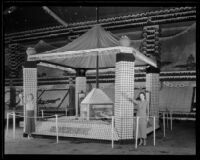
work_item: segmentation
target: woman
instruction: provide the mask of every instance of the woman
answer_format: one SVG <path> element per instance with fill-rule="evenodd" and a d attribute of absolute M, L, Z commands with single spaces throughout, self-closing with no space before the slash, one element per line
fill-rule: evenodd
<path fill-rule="evenodd" d="M 23 95 L 21 91 L 18 96 L 19 99 L 16 106 L 16 110 L 18 110 L 22 111 L 23 109 Z"/>
<path fill-rule="evenodd" d="M 146 145 L 146 140 L 147 136 L 146 134 L 147 126 L 147 122 L 149 119 L 148 120 L 149 114 L 149 103 L 146 99 L 145 97 L 145 93 L 144 92 L 140 92 L 139 97 L 140 100 L 137 100 L 131 99 L 132 102 L 138 106 L 136 106 L 137 112 L 137 116 L 141 117 L 139 118 L 139 122 L 138 135 L 139 141 L 139 145 Z"/>
<path fill-rule="evenodd" d="M 34 107 L 35 109 L 34 100 L 33 102 L 34 97 L 32 93 L 27 95 L 26 111 L 26 118 L 27 116 L 26 121 L 26 126 L 25 130 L 26 128 L 26 132 L 28 135 L 28 139 L 32 138 L 31 133 L 35 131 L 35 127 L 34 116 Z"/>

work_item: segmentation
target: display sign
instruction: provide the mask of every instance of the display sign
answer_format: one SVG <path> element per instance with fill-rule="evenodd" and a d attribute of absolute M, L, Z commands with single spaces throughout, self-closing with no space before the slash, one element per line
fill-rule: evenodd
<path fill-rule="evenodd" d="M 111 123 L 103 121 L 87 121 L 89 120 L 84 121 L 82 120 L 62 119 L 61 118 L 62 122 L 58 120 L 57 125 L 58 125 L 56 129 L 56 122 L 54 118 L 53 118 L 49 121 L 38 121 L 36 126 L 36 130 L 35 134 L 39 135 L 43 135 L 56 136 L 58 132 L 58 136 L 67 137 L 71 137 L 95 139 L 111 140 L 112 136 L 111 131 L 112 133 L 112 127 Z M 118 140 L 120 138 L 119 137 L 115 129 L 114 128 L 113 135 L 114 140 Z"/>
<path fill-rule="evenodd" d="M 75 134 L 88 135 L 88 134 L 91 129 L 89 128 L 79 128 L 71 127 L 67 127 L 61 126 L 63 127 L 58 127 L 58 132 L 60 133 Z M 56 132 L 56 126 L 51 126 L 50 131 L 51 132 Z"/>

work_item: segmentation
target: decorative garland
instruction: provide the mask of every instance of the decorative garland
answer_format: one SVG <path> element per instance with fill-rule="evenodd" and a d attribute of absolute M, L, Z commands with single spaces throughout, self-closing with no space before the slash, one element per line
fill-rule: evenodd
<path fill-rule="evenodd" d="M 49 33 L 54 32 L 52 33 L 59 32 L 63 32 L 61 31 L 66 32 L 63 34 L 69 34 L 70 31 L 69 30 L 73 29 L 71 28 L 72 29 L 68 28 L 63 28 L 65 29 L 61 29 L 50 31 L 48 31 L 40 33 L 34 33 L 24 34 L 17 36 L 5 37 L 6 40 L 13 39 L 21 38 L 29 36 L 33 36 L 35 35 L 42 34 L 44 37 L 44 34 L 48 34 L 49 36 Z M 123 22 L 110 22 L 110 24 L 124 23 L 124 22 L 127 23 L 134 23 L 135 27 L 136 26 L 144 25 L 146 20 L 147 20 L 147 17 L 143 18 L 137 19 L 135 19 L 126 20 Z M 165 22 L 165 21 L 169 22 L 173 22 L 174 21 L 172 17 L 171 19 L 162 20 L 152 21 L 154 24 L 160 22 L 166 23 Z M 188 19 L 195 18 L 195 16 L 191 16 L 187 17 L 181 17 L 177 18 L 176 16 L 175 20 L 184 20 L 185 18 Z M 56 34 L 55 35 L 59 34 L 58 35 L 62 34 L 60 33 L 58 33 Z M 104 25 L 109 25 L 107 24 L 101 24 Z M 142 20 L 142 21 L 140 24 L 139 22 Z M 88 26 L 88 27 L 92 27 L 90 26 L 92 25 Z"/>
<path fill-rule="evenodd" d="M 182 15 L 190 13 L 193 13 L 196 8 L 197 7 L 181 7 L 177 8 L 173 8 L 164 10 L 155 11 L 152 11 L 144 13 L 137 14 L 131 15 L 122 16 L 109 18 L 100 19 L 99 22 L 106 22 L 119 20 L 131 18 L 140 18 L 146 16 L 154 16 L 158 17 L 159 16 L 164 16 L 161 14 L 172 13 Z M 15 33 L 6 34 L 6 36 L 16 35 L 19 34 L 32 33 L 38 31 L 48 30 L 52 30 L 62 28 L 64 28 L 64 26 L 60 25 L 58 26 L 57 26 L 42 28 L 26 31 Z M 94 21 L 87 21 L 74 23 L 70 23 L 69 26 L 85 25 L 88 24 L 92 23 L 96 23 L 96 21 L 92 20 Z M 177 12 L 184 12 L 182 13 L 175 13 Z"/>
<path fill-rule="evenodd" d="M 193 83 L 189 82 L 171 82 L 165 81 L 161 83 L 164 84 L 162 85 L 169 87 L 175 87 L 179 88 L 182 87 L 191 86 L 192 85 L 193 87 Z"/>
<path fill-rule="evenodd" d="M 145 55 L 148 57 L 152 57 L 150 56 L 156 57 L 157 61 L 157 63 L 160 63 L 160 45 L 159 38 L 160 30 L 158 25 L 153 25 L 155 26 L 148 26 L 143 28 L 143 39 L 142 43 L 140 47 L 140 51 Z"/>
<path fill-rule="evenodd" d="M 157 15 L 151 18 L 156 24 L 155 20 L 157 17 L 165 18 L 171 18 L 172 22 L 173 21 L 173 17 L 176 17 L 177 20 L 177 16 L 181 16 L 180 19 L 180 20 L 187 19 L 195 18 L 195 16 L 183 17 L 184 16 L 192 15 L 196 14 L 196 9 L 194 12 L 195 7 L 187 7 L 181 8 L 183 7 L 175 9 L 170 9 L 162 11 L 161 12 L 157 11 L 132 15 L 118 17 L 103 19 L 99 21 L 100 23 L 109 21 L 108 22 L 111 24 L 124 23 L 135 23 L 135 25 L 144 25 L 146 20 L 147 20 L 147 17 L 143 17 L 146 15 L 147 16 Z M 96 21 L 87 21 L 85 22 L 75 23 L 69 24 L 69 27 L 71 27 L 79 25 L 84 25 L 88 24 L 92 25 L 91 23 L 97 24 L 96 23 Z M 28 31 L 20 32 L 21 35 L 16 37 L 25 37 L 28 35 L 25 33 L 30 33 L 28 36 L 33 34 L 36 30 L 30 30 L 32 31 Z M 54 32 L 58 31 L 58 32 L 63 28 L 60 26 L 53 26 L 55 27 L 50 27 L 47 29 L 45 30 L 50 30 L 50 28 Z M 18 33 L 14 34 L 6 34 L 6 39 L 10 39 L 10 38 L 14 39 L 16 36 L 13 35 L 19 34 L 18 35 L 20 34 Z M 167 19 L 166 20 L 162 20 L 157 22 L 163 22 L 170 21 Z M 125 19 L 121 22 L 119 21 L 115 21 L 118 19 Z M 63 31 L 65 31 L 69 30 L 69 28 L 64 28 Z M 174 12 L 182 12 L 180 13 L 173 13 Z M 37 32 L 38 31 L 43 29 L 37 29 Z M 50 31 L 47 31 L 47 33 L 48 35 Z M 143 22 L 141 23 L 137 23 L 141 21 Z M 167 14 L 165 13 L 170 13 L 172 14 Z M 166 15 L 160 15 L 162 14 L 166 14 Z M 107 25 L 109 24 L 105 24 L 103 25 Z M 131 19 L 126 19 L 128 18 L 130 18 Z M 43 34 L 45 33 L 40 33 Z M 182 16 L 182 19 L 181 18 Z M 58 30 L 55 30 L 56 29 Z"/>
<path fill-rule="evenodd" d="M 191 79 L 196 79 L 196 76 L 192 76 L 188 77 L 184 76 L 174 76 L 168 77 L 170 76 L 165 77 L 161 76 L 160 78 L 161 82 L 169 82 L 169 83 L 165 85 L 171 87 L 169 86 L 173 87 L 175 86 L 169 85 L 170 82 L 168 81 L 173 81 L 180 80 L 182 81 L 177 82 L 177 86 L 182 87 L 184 87 L 184 85 L 179 83 L 184 80 L 187 81 L 191 81 Z M 61 80 L 58 78 L 57 80 L 51 81 L 53 80 L 48 80 L 48 77 L 47 79 L 42 81 L 39 78 L 38 81 L 39 85 L 61 84 L 67 84 L 70 82 L 65 80 Z M 114 77 L 112 78 L 100 78 L 100 82 L 105 83 L 111 83 L 115 82 L 115 78 Z M 135 77 L 135 82 L 145 82 L 146 78 L 145 76 L 143 77 Z M 95 83 L 96 81 L 95 77 L 91 79 L 89 78 L 87 78 L 87 83 Z M 18 85 L 18 86 L 22 85 L 23 81 L 22 80 L 18 82 L 14 81 L 13 80 L 13 85 Z M 9 81 L 6 80 L 5 85 L 9 85 Z M 74 79 L 73 82 L 74 83 L 75 83 Z"/>
<path fill-rule="evenodd" d="M 184 79 L 188 81 L 189 80 L 195 80 L 196 78 L 196 72 L 194 71 L 183 71 L 177 72 L 178 71 L 174 72 L 161 72 L 160 76 L 160 80 L 165 81 L 170 80 L 182 80 Z M 75 81 L 75 76 L 65 76 L 67 77 L 60 78 L 50 77 L 46 77 L 38 78 L 38 80 L 40 84 L 42 83 L 51 82 L 52 84 L 54 83 L 58 83 L 59 80 L 59 83 L 67 83 L 69 82 L 69 78 L 72 78 L 74 83 Z M 99 78 L 102 79 L 105 81 L 107 80 L 109 81 L 113 81 L 114 83 L 114 73 L 110 74 L 101 74 L 103 75 Z M 137 73 L 135 76 L 136 80 L 145 80 L 146 74 L 145 72 L 141 73 Z M 23 80 L 18 78 L 13 78 L 13 83 L 16 84 L 21 84 Z M 95 76 L 88 75 L 86 76 L 88 80 L 93 81 L 91 80 L 95 81 Z M 6 85 L 9 85 L 9 79 L 6 79 L 5 81 Z M 185 75 L 175 75 L 178 74 L 188 74 L 187 76 Z M 179 83 L 181 82 L 176 82 Z"/>
<path fill-rule="evenodd" d="M 25 48 L 22 46 L 18 44 L 11 44 L 13 45 L 9 45 L 9 57 L 8 55 L 9 68 L 10 72 L 9 77 L 16 78 L 14 77 L 19 77 L 19 73 L 21 72 L 22 68 L 22 64 L 26 59 L 26 54 L 22 54 L 20 53 L 25 52 Z"/>
<path fill-rule="evenodd" d="M 163 20 L 156 21 L 152 21 L 152 24 L 157 24 L 168 23 L 179 22 L 191 20 L 195 20 L 196 19 L 196 15 L 194 16 L 184 17 L 174 18 Z M 14 42 L 18 42 L 28 40 L 38 39 L 41 38 L 41 39 L 45 38 L 49 38 L 62 35 L 62 34 L 65 35 L 69 33 L 55 33 L 56 34 L 51 34 L 43 35 L 39 37 L 34 37 L 24 38 L 20 38 L 16 40 L 13 37 L 12 41 Z M 126 24 L 118 25 L 117 24 L 119 22 L 112 22 L 116 24 L 113 25 L 117 25 L 116 26 L 105 27 L 103 28 L 109 29 L 119 27 L 117 28 L 124 27 L 129 27 L 127 26 L 136 27 L 141 27 L 148 24 L 146 23 L 148 22 L 134 23 L 130 23 Z M 6 38 L 7 40 L 6 39 L 5 43 L 9 43 L 9 39 L 12 39 L 10 38 Z M 76 34 L 75 31 L 74 34 Z M 120 21 L 119 23 L 121 23 Z M 59 30 L 57 31 L 59 32 Z M 53 32 L 55 32 L 54 30 Z"/>
<path fill-rule="evenodd" d="M 187 78 L 188 77 L 192 78 L 196 77 L 196 71 L 163 71 L 165 72 L 160 72 L 160 77 L 173 77 L 175 76 Z M 39 80 L 67 80 L 71 78 L 74 80 L 75 80 L 75 76 L 74 75 L 70 76 L 72 75 L 68 75 L 60 78 L 50 77 L 38 77 Z M 142 77 L 140 76 L 144 76 L 146 75 L 145 68 L 143 67 L 138 67 L 136 68 L 135 69 L 135 76 Z M 102 73 L 100 73 L 100 76 L 115 76 L 115 72 L 114 70 L 112 71 L 106 72 L 106 71 Z M 86 72 L 86 77 L 95 77 L 95 73 L 91 73 L 87 74 Z M 22 78 L 14 78 L 11 80 L 16 81 L 22 81 Z M 6 82 L 9 82 L 9 79 L 5 79 Z"/>

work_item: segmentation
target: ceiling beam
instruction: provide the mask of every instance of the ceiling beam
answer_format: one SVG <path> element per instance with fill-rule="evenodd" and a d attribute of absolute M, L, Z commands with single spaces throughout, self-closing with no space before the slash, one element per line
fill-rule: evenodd
<path fill-rule="evenodd" d="M 68 27 L 68 24 L 59 17 L 52 11 L 47 7 L 45 6 L 41 7 L 43 8 L 43 11 L 44 9 L 46 13 L 47 13 L 52 17 L 58 22 L 65 27 Z"/>

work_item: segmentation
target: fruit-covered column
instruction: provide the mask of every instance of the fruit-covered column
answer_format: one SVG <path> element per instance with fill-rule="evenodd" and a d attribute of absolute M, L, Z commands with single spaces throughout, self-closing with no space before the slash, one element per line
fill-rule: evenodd
<path fill-rule="evenodd" d="M 76 72 L 75 87 L 75 106 L 76 110 L 75 112 L 77 117 L 80 116 L 80 107 L 79 102 L 80 104 L 79 99 L 79 95 L 82 91 L 82 93 L 86 93 L 86 70 L 82 69 L 77 69 Z"/>
<path fill-rule="evenodd" d="M 126 139 L 133 139 L 133 132 L 134 134 L 133 128 L 134 130 L 133 124 L 134 106 L 132 102 L 128 99 L 134 97 L 134 72 L 135 58 L 133 54 L 131 53 L 118 53 L 116 56 L 115 80 L 115 106 L 114 110 L 115 120 L 115 127 L 121 140 Z"/>

